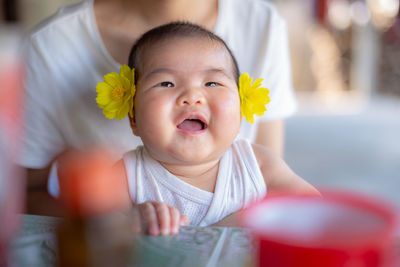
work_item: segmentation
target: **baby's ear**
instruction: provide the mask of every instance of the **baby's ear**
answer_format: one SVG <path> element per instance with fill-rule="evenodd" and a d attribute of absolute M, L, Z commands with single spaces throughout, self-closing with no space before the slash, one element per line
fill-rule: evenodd
<path fill-rule="evenodd" d="M 133 113 L 132 111 L 133 116 L 134 117 L 132 117 L 128 115 L 130 123 L 131 128 L 133 133 L 135 136 L 139 136 L 136 125 L 135 115 L 135 111 L 133 107 Z"/>

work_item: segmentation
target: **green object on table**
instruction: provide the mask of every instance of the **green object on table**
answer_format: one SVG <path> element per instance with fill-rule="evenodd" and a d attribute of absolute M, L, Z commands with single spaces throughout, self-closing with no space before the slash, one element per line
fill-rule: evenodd
<path fill-rule="evenodd" d="M 212 227 L 181 227 L 180 233 L 176 235 L 164 236 L 132 235 L 132 239 L 136 245 L 132 248 L 131 261 L 130 266 L 225 266 L 233 267 L 247 266 L 251 264 L 252 244 L 247 232 L 240 228 Z M 57 247 L 56 232 L 58 224 L 63 220 L 53 217 L 29 215 L 21 215 L 23 218 L 23 226 L 19 234 L 15 239 L 12 245 L 11 258 L 11 262 L 18 266 L 36 266 L 40 267 L 57 265 Z"/>

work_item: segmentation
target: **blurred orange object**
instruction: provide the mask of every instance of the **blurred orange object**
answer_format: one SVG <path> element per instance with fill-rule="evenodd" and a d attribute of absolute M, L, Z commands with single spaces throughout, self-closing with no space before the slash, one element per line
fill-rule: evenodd
<path fill-rule="evenodd" d="M 58 228 L 57 234 L 59 267 L 79 266 L 83 267 L 96 266 L 100 267 L 113 266 L 119 267 L 126 266 L 129 260 L 129 253 L 132 243 L 131 234 L 131 226 L 129 214 L 130 201 L 127 201 L 127 185 L 125 181 L 124 168 L 121 164 L 115 165 L 112 157 L 108 150 L 103 148 L 95 148 L 83 151 L 71 150 L 61 155 L 58 159 L 58 174 L 60 189 L 60 200 L 66 210 L 66 216 Z"/>
<path fill-rule="evenodd" d="M 73 216 L 88 217 L 120 210 L 125 210 L 128 208 L 126 202 L 122 196 L 127 195 L 127 186 L 123 174 L 124 170 L 116 167 L 110 154 L 106 149 L 100 148 L 96 148 L 85 151 L 69 151 L 64 153 L 58 160 L 59 167 L 58 172 L 60 187 L 60 200 L 67 210 Z"/>

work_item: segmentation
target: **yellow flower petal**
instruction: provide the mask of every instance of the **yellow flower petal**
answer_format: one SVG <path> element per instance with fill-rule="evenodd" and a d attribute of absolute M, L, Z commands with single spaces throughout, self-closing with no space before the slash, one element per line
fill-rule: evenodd
<path fill-rule="evenodd" d="M 120 107 L 120 108 L 117 113 L 117 119 L 120 120 L 126 117 L 129 111 L 129 107 L 128 103 L 124 104 Z"/>
<path fill-rule="evenodd" d="M 131 92 L 132 96 L 134 96 L 136 92 L 136 86 L 133 82 L 131 85 Z"/>
<path fill-rule="evenodd" d="M 113 90 L 113 87 L 108 84 L 104 82 L 99 82 L 96 87 L 96 91 L 97 93 L 110 92 Z"/>
<path fill-rule="evenodd" d="M 110 119 L 114 119 L 116 116 L 116 111 L 111 111 L 107 109 L 103 109 L 103 114 L 104 114 L 106 118 Z"/>
<path fill-rule="evenodd" d="M 97 84 L 96 89 L 98 95 L 96 99 L 96 101 L 100 108 L 102 108 L 106 105 L 111 101 L 111 93 L 113 89 L 111 86 L 104 82 L 101 82 Z"/>
<path fill-rule="evenodd" d="M 122 65 L 120 69 L 120 76 L 125 77 L 127 80 L 128 78 L 129 83 L 131 83 L 133 81 L 132 72 L 129 66 L 125 65 Z"/>
<path fill-rule="evenodd" d="M 109 104 L 110 99 L 105 97 L 100 97 L 99 95 L 96 99 L 96 101 L 99 107 L 102 108 L 103 108 Z"/>
<path fill-rule="evenodd" d="M 129 115 L 132 119 L 133 117 L 133 110 L 134 102 L 133 98 L 131 98 L 129 104 Z"/>
<path fill-rule="evenodd" d="M 120 100 L 113 100 L 115 101 L 111 101 L 105 108 L 105 109 L 113 111 L 118 111 L 122 105 L 123 102 Z"/>
<path fill-rule="evenodd" d="M 251 87 L 252 88 L 256 89 L 262 85 L 262 83 L 263 79 L 261 78 L 257 78 L 259 79 L 256 79 Z"/>
<path fill-rule="evenodd" d="M 241 110 L 242 116 L 244 116 L 249 123 L 254 123 L 254 115 L 262 116 L 267 109 L 266 109 L 265 105 L 270 102 L 269 93 L 269 89 L 261 87 L 263 79 L 260 78 L 255 80 L 253 84 L 253 78 L 248 75 L 248 73 L 243 73 L 239 78 L 239 92 L 241 104 Z"/>
<path fill-rule="evenodd" d="M 119 80 L 119 75 L 117 73 L 113 72 L 110 73 L 105 75 L 104 77 L 104 81 L 112 87 L 114 87 L 122 83 Z"/>
<path fill-rule="evenodd" d="M 131 88 L 131 83 L 128 78 L 127 78 L 123 76 L 122 77 L 121 75 L 120 80 L 122 84 L 122 86 L 125 92 L 129 92 L 130 94 Z"/>
<path fill-rule="evenodd" d="M 249 123 L 253 124 L 254 122 L 254 118 L 252 113 L 250 112 L 245 112 L 244 114 L 245 118 Z"/>

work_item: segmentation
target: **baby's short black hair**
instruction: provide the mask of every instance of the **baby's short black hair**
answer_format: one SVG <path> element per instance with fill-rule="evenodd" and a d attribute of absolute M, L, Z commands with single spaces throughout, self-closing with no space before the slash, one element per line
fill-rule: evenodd
<path fill-rule="evenodd" d="M 136 42 L 133 46 L 130 53 L 129 58 L 128 64 L 130 68 L 137 68 L 140 63 L 140 56 L 148 47 L 152 45 L 160 42 L 166 40 L 176 37 L 192 37 L 203 38 L 208 39 L 222 45 L 224 47 L 225 47 L 231 57 L 232 61 L 232 70 L 237 84 L 239 79 L 240 74 L 237 62 L 232 52 L 225 42 L 219 37 L 210 31 L 198 25 L 192 23 L 186 22 L 170 22 L 172 23 L 165 24 L 152 29 L 143 34 Z M 136 82 L 139 76 L 136 76 Z M 135 75 L 139 75 L 139 73 L 135 73 Z"/>

